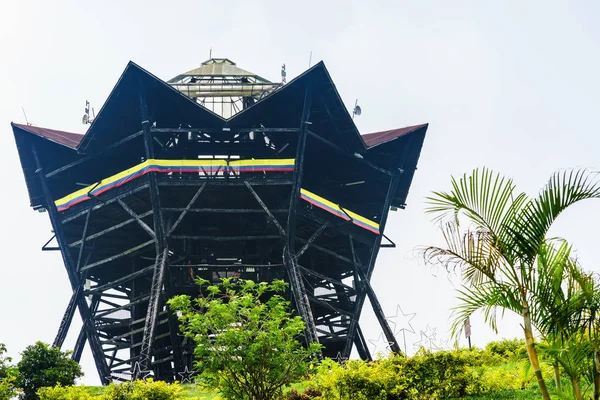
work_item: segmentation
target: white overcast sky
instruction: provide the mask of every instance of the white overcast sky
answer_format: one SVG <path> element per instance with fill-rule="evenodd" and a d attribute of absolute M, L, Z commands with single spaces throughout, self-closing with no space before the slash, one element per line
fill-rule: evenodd
<path fill-rule="evenodd" d="M 569 167 L 600 167 L 598 120 L 600 108 L 600 3 L 593 1 L 278 1 L 0 1 L 0 215 L 0 342 L 4 342 L 13 356 L 37 340 L 52 342 L 70 295 L 70 286 L 58 253 L 42 253 L 40 248 L 51 235 L 49 217 L 31 210 L 9 122 L 24 122 L 23 106 L 31 123 L 39 126 L 84 133 L 85 127 L 80 123 L 86 98 L 98 111 L 130 59 L 164 80 L 200 65 L 213 49 L 213 56 L 230 58 L 243 68 L 275 81 L 279 79 L 281 64 L 286 62 L 289 80 L 307 68 L 311 50 L 313 63 L 323 59 L 348 107 L 358 98 L 364 114 L 355 120 L 362 133 L 428 122 L 430 126 L 405 210 L 390 214 L 386 232 L 399 247 L 381 250 L 372 282 L 387 314 L 394 314 L 397 303 L 407 312 L 417 312 L 413 324 L 418 333 L 406 336 L 409 346 L 419 340 L 418 331 L 429 325 L 436 328 L 439 338 L 448 338 L 449 310 L 454 302 L 454 287 L 443 271 L 432 271 L 414 255 L 416 246 L 441 244 L 441 235 L 423 212 L 425 197 L 433 190 L 447 190 L 450 177 L 484 165 L 514 178 L 520 189 L 534 195 L 554 170 Z M 600 266 L 594 253 L 599 247 L 600 203 L 589 202 L 575 207 L 559 219 L 552 233 L 572 240 L 585 268 L 600 272 Z M 498 337 L 476 317 L 473 323 L 473 342 L 479 346 L 499 337 L 521 336 L 515 318 L 506 318 Z M 367 302 L 361 322 L 367 339 L 376 339 L 381 331 Z M 99 383 L 91 355 L 87 349 L 82 361 L 87 385 Z M 77 333 L 75 328 L 64 346 L 71 349 Z M 77 313 L 73 326 L 81 325 Z"/>

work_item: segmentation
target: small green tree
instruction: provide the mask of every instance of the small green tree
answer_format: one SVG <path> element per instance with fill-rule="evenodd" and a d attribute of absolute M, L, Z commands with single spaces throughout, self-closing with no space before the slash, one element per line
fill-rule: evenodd
<path fill-rule="evenodd" d="M 7 350 L 4 344 L 0 343 L 0 400 L 7 400 L 12 398 L 15 394 L 15 380 L 17 375 L 17 371 L 15 367 L 10 365 L 12 359 L 5 355 Z"/>
<path fill-rule="evenodd" d="M 38 399 L 36 392 L 42 387 L 52 387 L 58 384 L 65 386 L 73 385 L 76 379 L 84 375 L 78 363 L 70 358 L 70 352 L 63 352 L 58 348 L 52 347 L 45 343 L 38 341 L 33 345 L 29 346 L 23 351 L 21 360 L 17 365 L 19 372 L 16 383 L 18 388 L 22 389 L 21 398 L 25 400 Z"/>
<path fill-rule="evenodd" d="M 280 396 L 283 386 L 298 380 L 306 373 L 312 356 L 320 349 L 321 345 L 315 344 L 305 347 L 297 339 L 304 331 L 305 325 L 300 317 L 291 315 L 288 302 L 279 294 L 285 290 L 287 283 L 278 279 L 270 283 L 258 283 L 248 280 L 223 279 L 220 285 L 207 285 L 209 281 L 198 279 L 198 283 L 207 295 L 192 300 L 188 295 L 177 296 L 168 301 L 170 309 L 178 313 L 182 332 L 195 341 L 196 368 L 203 373 L 199 378 L 206 387 L 219 390 L 226 399 L 250 400 L 271 400 Z"/>

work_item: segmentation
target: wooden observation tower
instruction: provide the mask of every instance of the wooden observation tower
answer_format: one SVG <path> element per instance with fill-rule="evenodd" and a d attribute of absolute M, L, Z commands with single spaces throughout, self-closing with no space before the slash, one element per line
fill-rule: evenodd
<path fill-rule="evenodd" d="M 165 82 L 130 62 L 85 135 L 12 123 L 13 130 L 33 210 L 48 212 L 58 246 L 42 248 L 61 252 L 73 292 L 53 345 L 62 346 L 76 311 L 84 321 L 72 356 L 78 361 L 88 341 L 102 383 L 153 373 L 155 379 L 172 380 L 191 368 L 193 345 L 179 334 L 177 318 L 168 311 L 164 301 L 176 294 L 199 295 L 194 279 L 200 277 L 213 281 L 234 275 L 263 282 L 277 278 L 288 280 L 293 307 L 306 322 L 305 340 L 324 344 L 323 356 L 349 356 L 354 345 L 361 358 L 371 358 L 358 321 L 367 296 L 393 350 L 400 350 L 370 283 L 379 249 L 395 245 L 383 238 L 389 208 L 403 208 L 427 129 L 426 124 L 360 136 L 322 61 L 286 84 L 274 83 L 242 69 L 228 59 L 210 59 L 200 67 Z"/>

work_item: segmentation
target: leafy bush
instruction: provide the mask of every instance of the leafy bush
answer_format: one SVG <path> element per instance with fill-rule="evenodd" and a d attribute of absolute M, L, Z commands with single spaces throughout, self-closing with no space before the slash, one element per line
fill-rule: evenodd
<path fill-rule="evenodd" d="M 43 387 L 38 390 L 37 393 L 40 399 L 41 400 L 88 400 L 94 398 L 81 386 L 62 386 L 59 384 L 54 387 Z"/>
<path fill-rule="evenodd" d="M 7 350 L 4 344 L 0 343 L 0 400 L 7 400 L 12 398 L 15 394 L 15 385 L 17 374 L 17 369 L 9 364 L 13 359 L 4 355 Z"/>
<path fill-rule="evenodd" d="M 494 341 L 487 344 L 485 350 L 493 354 L 498 355 L 504 358 L 513 359 L 527 359 L 526 345 L 524 340 L 514 338 L 516 339 L 506 339 L 499 341 Z"/>
<path fill-rule="evenodd" d="M 17 376 L 16 383 L 17 387 L 22 389 L 21 398 L 26 400 L 37 399 L 37 390 L 43 387 L 52 387 L 58 384 L 65 386 L 72 386 L 77 378 L 84 376 L 78 363 L 70 358 L 70 352 L 63 352 L 59 349 L 51 346 L 42 342 L 38 342 L 33 345 L 29 346 L 23 351 L 21 360 L 17 365 L 19 372 Z"/>
<path fill-rule="evenodd" d="M 314 381 L 323 394 L 323 399 L 371 399 L 375 400 L 460 398 L 467 396 L 484 394 L 500 390 L 530 388 L 536 381 L 527 358 L 517 362 L 511 361 L 515 354 L 512 349 L 502 350 L 503 343 L 494 350 L 466 349 L 432 352 L 422 349 L 414 356 L 409 358 L 398 355 L 372 362 L 357 360 L 349 360 L 344 367 L 331 360 L 326 360 L 318 368 Z M 552 367 L 543 365 L 544 373 L 550 373 Z"/>
<path fill-rule="evenodd" d="M 174 400 L 181 399 L 181 386 L 177 383 L 168 384 L 162 381 L 153 381 L 151 378 L 146 380 L 139 380 L 117 384 L 112 383 L 108 386 L 106 395 L 101 396 L 101 400 Z"/>

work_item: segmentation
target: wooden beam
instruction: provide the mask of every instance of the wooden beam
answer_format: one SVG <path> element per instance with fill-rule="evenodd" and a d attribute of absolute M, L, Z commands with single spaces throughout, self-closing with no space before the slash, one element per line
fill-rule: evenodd
<path fill-rule="evenodd" d="M 191 240 L 214 241 L 220 242 L 231 241 L 235 241 L 258 240 L 270 240 L 278 239 L 282 238 L 278 235 L 241 236 L 228 236 L 224 237 L 212 236 L 203 236 L 181 235 L 174 235 L 170 238 L 177 240 Z"/>
<path fill-rule="evenodd" d="M 102 200 L 101 203 L 91 206 L 92 210 L 94 211 L 113 203 L 120 199 L 131 195 L 145 189 L 150 185 L 146 182 L 141 185 L 133 189 L 112 198 Z M 60 221 L 65 224 L 74 220 L 86 214 L 87 212 L 87 208 L 81 211 L 67 217 L 66 217 Z M 136 180 L 143 180 L 146 177 L 141 177 Z"/>
<path fill-rule="evenodd" d="M 130 216 L 134 218 L 139 225 L 153 238 L 156 239 L 156 235 L 154 231 L 121 199 L 117 199 L 118 202 L 121 206 Z"/>
<path fill-rule="evenodd" d="M 80 159 L 52 171 L 45 175 L 47 179 L 48 178 L 67 170 L 83 163 L 91 160 L 97 157 L 114 149 L 124 143 L 125 143 L 142 135 L 143 134 L 142 130 L 137 132 L 109 145 L 97 153 L 92 155 L 86 156 Z"/>
<path fill-rule="evenodd" d="M 314 242 L 323 231 L 327 228 L 329 224 L 326 222 L 317 229 L 300 250 L 295 256 L 299 259 Z"/>
<path fill-rule="evenodd" d="M 303 273 L 311 275 L 317 278 L 328 282 L 333 284 L 334 285 L 339 286 L 347 290 L 351 293 L 355 294 L 355 289 L 347 285 L 340 281 L 322 274 L 310 269 L 300 266 L 299 267 Z"/>
<path fill-rule="evenodd" d="M 308 135 L 318 140 L 337 151 L 343 154 L 356 160 L 357 162 L 367 166 L 380 172 L 386 175 L 390 176 L 394 175 L 388 170 L 378 166 L 362 158 L 359 158 L 350 153 L 339 146 L 333 143 L 313 132 L 309 130 Z"/>
<path fill-rule="evenodd" d="M 88 270 L 97 266 L 105 264 L 133 253 L 155 243 L 155 239 L 147 241 L 113 256 L 109 257 L 87 265 L 81 268 L 81 272 Z"/>
<path fill-rule="evenodd" d="M 252 180 L 253 186 L 279 186 L 292 185 L 294 181 L 287 179 L 267 179 L 259 178 L 261 179 Z M 158 186 L 197 186 L 200 179 L 188 180 L 168 180 L 163 176 L 159 178 Z M 226 180 L 211 180 L 208 182 L 208 186 L 245 186 L 244 182 L 231 179 Z"/>
<path fill-rule="evenodd" d="M 90 235 L 86 238 L 86 242 L 93 239 L 100 237 L 115 230 L 116 230 L 133 222 L 137 222 L 135 218 L 132 218 L 127 220 L 113 226 L 105 229 L 94 234 Z M 143 218 L 147 216 L 152 215 L 153 211 L 151 210 L 137 216 L 140 218 Z M 81 244 L 83 242 L 80 240 L 73 242 L 68 245 L 70 247 L 74 247 Z"/>
<path fill-rule="evenodd" d="M 172 225 L 167 234 L 167 237 L 169 237 L 177 227 L 191 208 L 194 203 L 196 202 L 200 195 L 202 193 L 206 186 L 206 182 L 204 182 L 200 187 L 196 193 L 194 195 L 188 204 L 185 209 L 184 208 L 178 218 L 173 225 Z"/>
<path fill-rule="evenodd" d="M 285 231 L 278 221 L 255 191 L 252 187 L 250 183 L 248 181 L 244 181 L 244 183 L 253 196 L 259 204 L 263 209 L 270 219 L 275 225 L 279 231 L 281 236 L 285 237 L 286 233 Z"/>
<path fill-rule="evenodd" d="M 123 283 L 134 279 L 138 277 L 146 274 L 153 270 L 154 264 L 144 268 L 131 274 L 125 276 L 110 282 L 103 285 L 93 287 L 88 290 L 84 292 L 85 295 L 94 294 L 101 292 L 105 290 L 110 289 Z M 120 307 L 120 305 L 115 305 L 115 307 Z"/>
<path fill-rule="evenodd" d="M 190 208 L 187 212 L 196 213 L 215 213 L 238 214 L 247 214 L 264 213 L 263 209 L 256 208 L 252 209 L 224 208 Z M 164 207 L 161 209 L 165 212 L 181 212 L 187 209 L 185 208 L 180 208 Z M 290 210 L 286 209 L 269 209 L 273 214 L 278 213 L 286 213 Z"/>

